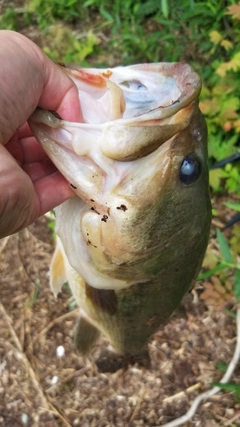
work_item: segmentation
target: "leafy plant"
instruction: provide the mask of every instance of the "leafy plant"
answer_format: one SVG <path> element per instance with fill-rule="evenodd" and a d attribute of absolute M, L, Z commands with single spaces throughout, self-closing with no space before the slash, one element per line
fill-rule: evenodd
<path fill-rule="evenodd" d="M 212 44 L 209 56 L 216 57 L 212 63 L 212 77 L 206 82 L 202 92 L 200 107 L 206 117 L 209 131 L 209 153 L 210 161 L 216 161 L 236 153 L 239 145 L 240 118 L 240 104 L 239 100 L 240 96 L 239 80 L 240 62 L 240 32 L 239 28 L 240 10 L 240 3 L 233 5 L 225 9 L 224 13 L 225 17 L 231 16 L 231 28 L 229 22 L 224 30 L 214 30 L 209 33 L 209 37 Z M 210 176 L 210 184 L 215 191 L 221 191 L 224 187 L 230 192 L 240 192 L 240 167 L 237 165 L 227 165 L 222 171 L 216 170 L 211 171 Z"/>
<path fill-rule="evenodd" d="M 16 10 L 12 8 L 7 8 L 3 14 L 4 15 L 0 16 L 0 29 L 17 30 L 18 28 L 18 14 Z"/>
<path fill-rule="evenodd" d="M 215 382 L 210 385 L 215 386 L 216 386 L 220 388 L 221 390 L 226 391 L 233 392 L 238 403 L 239 401 L 240 403 L 240 384 L 238 384 L 231 382 L 225 384 L 221 383 L 219 383 Z"/>
<path fill-rule="evenodd" d="M 59 20 L 65 21 L 67 22 L 77 20 L 85 17 L 85 10 L 82 6 L 81 2 L 77 0 L 29 0 L 27 7 L 28 12 L 32 14 L 37 22 L 41 28 L 45 28 L 50 25 L 55 24 Z"/>
<path fill-rule="evenodd" d="M 198 280 L 205 280 L 211 277 L 211 282 L 205 281 L 203 285 L 204 287 L 204 291 L 200 297 L 205 300 L 210 300 L 211 304 L 216 299 L 221 299 L 221 304 L 232 299 L 231 297 L 232 291 L 237 302 L 240 298 L 240 266 L 238 262 L 238 256 L 231 249 L 223 233 L 217 228 L 217 239 L 220 251 L 219 256 L 213 256 L 213 267 L 202 273 L 198 278 Z M 216 305 L 219 305 L 219 301 L 216 301 Z M 207 262 L 209 265 L 209 258 Z"/>
<path fill-rule="evenodd" d="M 94 52 L 95 48 L 99 43 L 99 39 L 91 32 L 79 35 L 73 35 L 71 29 L 68 27 L 57 24 L 49 28 L 48 35 L 48 46 L 44 47 L 43 49 L 50 58 L 55 61 L 71 62 L 87 66 L 86 58 Z"/>

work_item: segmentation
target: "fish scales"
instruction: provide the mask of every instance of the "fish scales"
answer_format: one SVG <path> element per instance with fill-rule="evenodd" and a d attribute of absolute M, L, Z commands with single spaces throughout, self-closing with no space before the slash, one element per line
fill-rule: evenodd
<path fill-rule="evenodd" d="M 204 119 L 198 107 L 198 98 L 201 88 L 200 78 L 189 65 L 182 63 L 157 63 L 107 69 L 84 69 L 76 66 L 64 69 L 77 85 L 84 123 L 66 122 L 51 112 L 37 109 L 30 119 L 30 128 L 48 155 L 72 186 L 77 195 L 56 208 L 56 222 L 57 244 L 51 265 L 51 285 L 56 295 L 67 280 L 80 309 L 79 319 L 75 332 L 75 345 L 81 355 L 87 354 L 103 332 L 117 354 L 128 356 L 137 356 L 145 353 L 149 339 L 169 320 L 180 304 L 183 297 L 193 284 L 199 272 L 208 242 L 211 219 L 211 209 L 208 182 L 207 151 L 207 131 Z"/>

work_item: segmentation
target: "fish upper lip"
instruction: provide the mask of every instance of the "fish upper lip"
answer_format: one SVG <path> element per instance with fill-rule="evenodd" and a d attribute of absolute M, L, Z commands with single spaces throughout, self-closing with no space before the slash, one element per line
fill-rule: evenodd
<path fill-rule="evenodd" d="M 174 78 L 180 93 L 179 97 L 173 100 L 171 104 L 161 105 L 161 99 L 159 99 L 159 104 L 142 113 L 140 112 L 134 114 L 130 117 L 124 118 L 123 115 L 113 119 L 109 118 L 101 123 L 71 122 L 61 119 L 57 113 L 51 111 L 54 117 L 46 123 L 50 127 L 55 128 L 60 126 L 59 120 L 61 120 L 61 126 L 75 126 L 83 128 L 101 130 L 108 123 L 114 122 L 116 124 L 120 123 L 126 126 L 135 126 L 140 125 L 150 121 L 166 119 L 176 114 L 179 110 L 184 108 L 193 102 L 199 95 L 201 88 L 201 82 L 199 77 L 189 65 L 184 63 L 164 63 L 159 65 L 154 63 L 157 72 L 158 68 L 162 71 L 162 76 L 166 78 L 169 77 Z M 120 88 L 121 83 L 109 80 L 115 74 L 115 69 L 101 70 L 91 70 L 86 73 L 84 69 L 67 69 L 66 67 L 65 71 L 69 76 L 81 82 L 83 80 L 82 75 L 92 76 L 96 79 L 99 77 L 106 87 L 116 103 L 121 103 L 121 97 L 124 92 Z M 29 121 L 40 123 L 44 123 L 44 116 L 34 112 Z M 123 68 L 129 68 L 137 71 L 142 66 L 131 66 Z M 87 86 L 92 87 L 93 86 L 90 82 Z M 81 102 L 81 89 L 80 92 L 80 104 Z M 100 87 L 97 84 L 96 90 Z M 94 72 L 92 75 L 90 71 Z"/>
<path fill-rule="evenodd" d="M 29 119 L 30 127 L 37 128 L 46 127 L 41 131 L 44 139 L 44 133 L 52 133 L 52 141 L 66 148 L 70 149 L 78 155 L 85 155 L 93 147 L 99 146 L 101 153 L 114 160 L 126 161 L 145 156 L 154 151 L 174 135 L 188 126 L 192 116 L 198 95 L 201 89 L 201 80 L 188 64 L 179 63 L 164 63 L 162 64 L 153 64 L 154 71 L 153 76 L 144 77 L 146 72 L 141 71 L 142 81 L 148 86 L 152 101 L 146 109 L 143 105 L 143 112 L 141 112 L 141 102 L 137 103 L 136 107 L 130 103 L 130 111 L 136 113 L 127 117 L 123 117 L 123 110 L 122 89 L 118 86 L 123 68 L 104 71 L 100 70 L 91 70 L 87 72 L 79 70 L 80 80 L 79 96 L 80 102 L 84 103 L 83 116 L 89 120 L 81 123 L 62 120 L 55 114 L 38 108 Z M 82 75 L 91 80 L 92 76 L 98 81 L 98 75 L 103 85 L 96 85 L 97 96 L 95 101 L 95 86 L 85 82 L 84 77 L 82 83 Z M 151 64 L 142 66 L 122 67 L 132 71 L 129 75 L 134 75 L 135 71 L 146 67 L 152 72 Z M 65 70 L 70 77 L 78 75 L 78 70 Z M 160 90 L 154 95 L 154 91 L 158 86 L 157 71 L 160 75 Z M 169 96 L 165 95 L 168 88 L 173 89 Z M 163 83 L 168 77 L 170 78 L 165 88 Z M 94 119 L 100 115 L 100 122 L 96 123 Z M 113 108 L 112 112 L 108 113 L 107 108 Z M 61 142 L 65 133 L 65 142 Z M 163 93 L 163 99 L 158 97 Z M 108 79 L 109 74 L 113 81 Z M 56 135 L 59 130 L 61 134 Z M 103 105 L 103 112 L 100 110 Z"/>

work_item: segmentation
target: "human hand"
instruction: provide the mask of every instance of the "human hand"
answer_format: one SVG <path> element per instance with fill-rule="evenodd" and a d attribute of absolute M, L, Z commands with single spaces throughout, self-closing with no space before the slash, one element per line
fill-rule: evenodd
<path fill-rule="evenodd" d="M 26 122 L 37 106 L 45 109 L 57 111 L 62 118 L 71 121 L 81 121 L 82 119 L 77 89 L 72 81 L 59 66 L 50 61 L 44 53 L 30 40 L 18 33 L 2 30 L 0 34 L 0 84 L 1 88 L 0 107 L 0 180 L 1 184 L 0 199 L 0 238 L 18 231 L 31 223 L 37 218 L 74 195 L 69 185 L 63 176 L 58 172 L 32 134 Z"/>

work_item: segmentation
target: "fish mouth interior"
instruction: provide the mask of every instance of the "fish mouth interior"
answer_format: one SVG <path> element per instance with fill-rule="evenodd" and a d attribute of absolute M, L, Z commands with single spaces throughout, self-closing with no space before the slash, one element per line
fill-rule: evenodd
<path fill-rule="evenodd" d="M 49 111 L 39 110 L 34 113 L 29 120 L 30 126 L 40 137 L 42 144 L 46 138 L 50 138 L 58 144 L 73 151 L 80 156 L 88 155 L 97 151 L 114 160 L 129 161 L 145 156 L 154 151 L 175 134 L 188 126 L 196 104 L 194 102 L 201 91 L 201 83 L 198 76 L 189 65 L 181 63 L 161 63 L 159 64 L 147 64 L 103 70 L 99 69 L 84 69 L 80 68 L 64 69 L 77 86 L 79 94 L 79 100 L 82 112 L 82 122 L 71 122 L 60 119 Z"/>
<path fill-rule="evenodd" d="M 124 97 L 126 104 L 126 108 L 123 114 L 123 118 L 129 118 L 146 112 L 158 108 L 159 106 L 163 107 L 171 105 L 176 102 L 180 95 L 180 91 L 176 83 L 176 80 L 172 77 L 166 77 L 160 86 L 148 84 L 149 82 L 142 83 L 140 80 L 126 80 L 118 84 L 122 89 Z"/>
<path fill-rule="evenodd" d="M 82 126 L 86 125 L 99 126 L 112 121 L 121 120 L 122 124 L 131 125 L 135 122 L 145 122 L 151 120 L 161 120 L 174 114 L 178 111 L 191 103 L 199 94 L 201 87 L 200 79 L 189 65 L 181 63 L 162 63 L 158 64 L 147 64 L 124 67 L 118 67 L 106 70 L 100 69 L 64 68 L 65 71 L 75 83 L 78 89 L 79 95 L 79 100 L 83 117 Z M 52 123 L 48 122 L 48 126 L 53 127 L 57 127 L 54 119 Z"/>
<path fill-rule="evenodd" d="M 171 105 L 178 100 L 181 94 L 177 80 L 174 76 L 167 76 L 158 72 L 131 70 L 125 67 L 115 68 L 106 82 L 105 87 L 91 90 L 88 82 L 75 78 L 74 79 L 79 91 L 79 95 L 84 123 L 89 124 L 101 124 L 112 120 L 133 118 L 141 115 L 153 110 Z"/>

